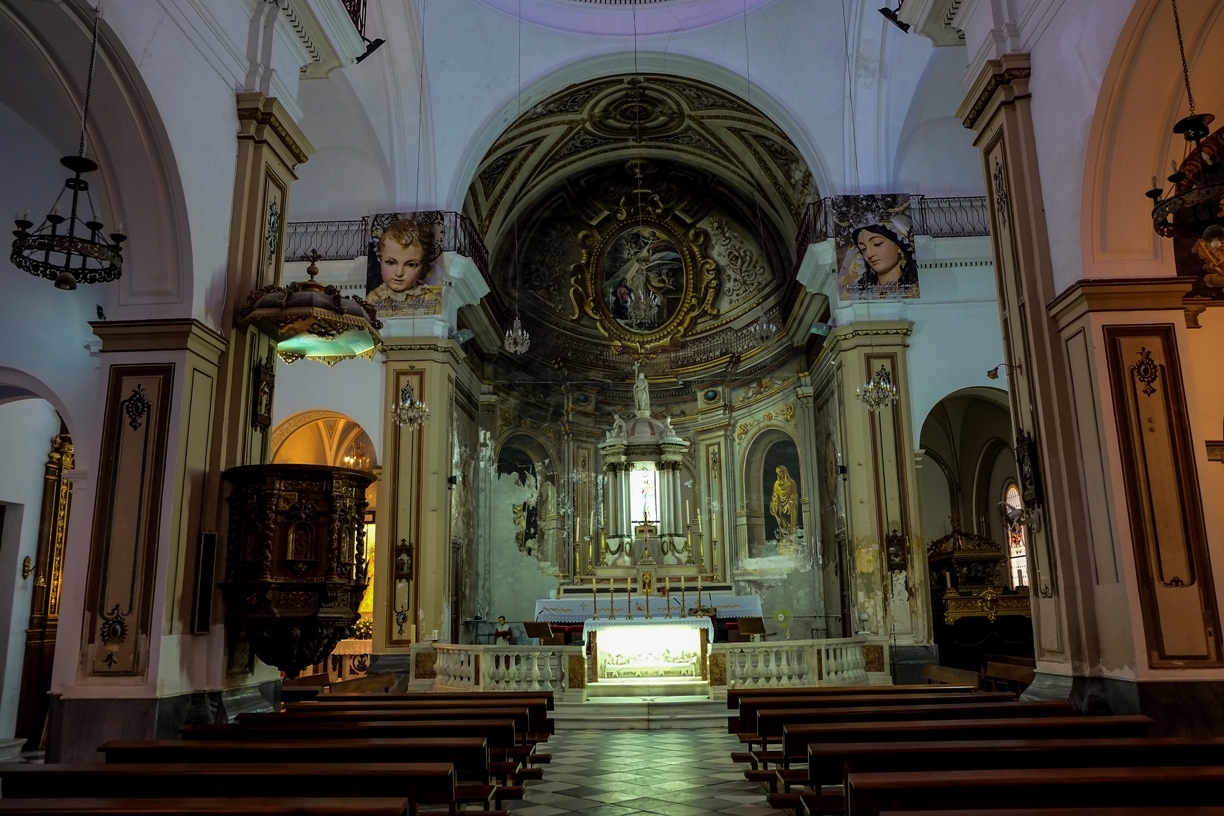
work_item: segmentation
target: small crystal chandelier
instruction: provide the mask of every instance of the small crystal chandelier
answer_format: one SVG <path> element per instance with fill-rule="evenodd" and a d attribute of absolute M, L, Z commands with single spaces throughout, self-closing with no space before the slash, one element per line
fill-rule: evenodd
<path fill-rule="evenodd" d="M 878 412 L 891 406 L 898 398 L 898 392 L 892 380 L 891 374 L 882 364 L 879 369 L 863 387 L 856 389 L 856 397 L 872 412 Z"/>
<path fill-rule="evenodd" d="M 523 327 L 520 320 L 516 315 L 512 327 L 505 332 L 504 347 L 507 352 L 514 354 L 522 354 L 526 353 L 530 345 L 530 338 L 528 333 Z"/>
<path fill-rule="evenodd" d="M 350 468 L 367 471 L 371 470 L 371 465 L 370 458 L 367 454 L 363 440 L 357 440 L 351 446 L 343 459 L 345 466 Z"/>
<path fill-rule="evenodd" d="M 750 326 L 748 330 L 748 335 L 753 345 L 760 347 L 768 346 L 777 336 L 779 330 L 778 326 L 766 317 L 762 316 L 758 321 Z"/>
<path fill-rule="evenodd" d="M 417 398 L 410 383 L 406 383 L 400 390 L 399 402 L 393 409 L 391 413 L 392 418 L 399 426 L 407 426 L 410 430 L 418 427 L 429 418 L 429 410 L 425 403 Z"/>
<path fill-rule="evenodd" d="M 59 162 L 75 175 L 65 180 L 64 189 L 71 191 L 70 213 L 66 217 L 59 214 L 59 197 L 38 229 L 30 232 L 33 223 L 28 220 L 28 212 L 15 222 L 16 227 L 10 260 L 16 267 L 54 282 L 56 288 L 67 291 L 76 290 L 78 282 L 89 283 L 111 282 L 120 278 L 123 261 L 121 244 L 126 238 L 120 225 L 107 239 L 103 237 L 104 225 L 100 222 L 95 205 L 89 192 L 89 184 L 81 175 L 98 170 L 96 162 L 84 157 L 86 129 L 96 55 L 99 17 L 95 16 L 92 45 L 83 106 L 80 142 L 77 156 L 65 156 Z M 86 222 L 77 215 L 82 192 L 87 199 L 93 217 Z"/>

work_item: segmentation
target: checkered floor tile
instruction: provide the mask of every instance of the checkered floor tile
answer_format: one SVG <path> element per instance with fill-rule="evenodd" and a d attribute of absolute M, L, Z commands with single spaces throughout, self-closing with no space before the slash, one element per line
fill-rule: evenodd
<path fill-rule="evenodd" d="M 741 749 L 734 735 L 709 731 L 561 731 L 540 748 L 552 755 L 552 762 L 544 767 L 544 779 L 528 782 L 524 800 L 506 803 L 515 816 L 558 816 L 575 813 L 591 816 L 700 816 L 717 813 L 729 816 L 783 816 L 783 812 L 769 809 L 762 787 L 744 780 L 742 768 L 730 760 L 731 751 Z"/>

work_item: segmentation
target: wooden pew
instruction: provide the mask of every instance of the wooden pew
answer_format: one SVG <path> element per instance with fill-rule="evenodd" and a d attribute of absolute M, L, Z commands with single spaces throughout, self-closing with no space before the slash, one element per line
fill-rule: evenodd
<path fill-rule="evenodd" d="M 972 704 L 1016 701 L 1016 694 L 1009 692 L 974 692 L 961 694 L 913 694 L 891 695 L 880 694 L 868 695 L 830 695 L 787 697 L 742 697 L 739 703 L 739 715 L 728 718 L 728 733 L 755 732 L 756 716 L 758 711 L 776 709 L 808 709 L 846 707 Z M 741 738 L 741 742 L 749 741 Z"/>
<path fill-rule="evenodd" d="M 521 743 L 526 743 L 528 736 L 532 731 L 530 712 L 526 707 L 472 708 L 467 707 L 455 708 L 437 708 L 412 709 L 400 711 L 382 709 L 353 711 L 344 709 L 333 711 L 325 710 L 304 712 L 300 711 L 245 713 L 238 715 L 237 725 L 294 724 L 317 724 L 363 722 L 415 722 L 438 721 L 460 722 L 474 720 L 511 720 L 514 724 L 516 739 Z"/>
<path fill-rule="evenodd" d="M 1224 785 L 1224 767 L 1176 767 L 971 770 L 910 773 L 850 774 L 847 778 L 846 799 L 849 816 L 878 816 L 882 811 L 930 809 L 958 810 L 971 809 L 988 810 L 991 803 L 1005 803 L 1009 806 L 1037 808 L 1048 806 L 1072 807 L 1139 806 L 1153 807 L 1171 804 L 1183 806 L 1210 806 L 1219 804 L 1221 789 Z"/>
<path fill-rule="evenodd" d="M 776 688 L 750 688 L 728 689 L 727 708 L 733 710 L 738 708 L 739 700 L 744 697 L 767 697 L 808 696 L 825 694 L 842 695 L 919 693 L 924 694 L 945 692 L 950 693 L 968 693 L 976 690 L 976 683 L 968 685 L 956 686 L 945 686 L 925 684 L 909 684 L 886 686 L 835 686 Z"/>
<path fill-rule="evenodd" d="M 333 694 L 318 698 L 316 702 L 329 705 L 338 703 L 368 700 L 381 702 L 417 700 L 421 699 L 434 700 L 518 700 L 532 698 L 542 698 L 548 700 L 548 710 L 554 710 L 554 696 L 553 691 L 493 691 L 471 692 L 424 692 L 360 694 Z"/>
<path fill-rule="evenodd" d="M 286 713 L 307 713 L 320 714 L 330 712 L 396 711 L 463 708 L 478 709 L 523 707 L 529 711 L 531 736 L 541 742 L 555 732 L 555 722 L 547 715 L 549 699 L 541 697 L 524 697 L 520 699 L 471 699 L 482 695 L 468 695 L 468 699 L 455 700 L 449 699 L 425 699 L 385 701 L 378 698 L 386 695 L 371 695 L 371 698 L 338 702 L 310 702 L 288 703 L 283 706 Z"/>
<path fill-rule="evenodd" d="M 505 778 L 505 774 L 491 759 L 485 738 L 440 738 L 360 739 L 295 739 L 283 741 L 252 740 L 248 741 L 232 740 L 113 741 L 103 744 L 99 749 L 105 756 L 107 765 L 145 764 L 302 763 L 352 764 L 447 762 L 455 767 L 457 801 L 465 803 L 496 802 L 499 808 L 502 800 L 522 798 L 522 786 L 493 785 L 495 777 Z"/>
<path fill-rule="evenodd" d="M 762 739 L 771 742 L 785 742 L 784 736 L 791 728 L 806 724 L 837 723 L 854 723 L 955 720 L 1018 718 L 1067 717 L 1073 714 L 1074 708 L 1066 701 L 1028 703 L 1020 702 L 996 702 L 981 704 L 928 705 L 840 708 L 826 709 L 768 709 L 757 713 L 758 731 Z M 797 745 L 791 743 L 789 754 L 785 743 L 781 751 L 756 751 L 754 757 L 761 763 L 807 759 L 807 744 Z"/>
<path fill-rule="evenodd" d="M 807 756 L 809 745 L 823 745 L 864 742 L 879 742 L 975 740 L 999 740 L 1096 738 L 1101 739 L 1147 737 L 1147 730 L 1155 721 L 1142 715 L 1119 715 L 1115 716 L 1088 717 L 1084 716 L 1018 717 L 944 720 L 945 719 L 801 724 L 787 725 L 784 730 L 783 750 L 784 756 Z"/>
<path fill-rule="evenodd" d="M 234 740 L 238 741 L 333 740 L 376 738 L 392 739 L 409 738 L 434 739 L 452 737 L 484 737 L 487 741 L 492 773 L 505 783 L 506 791 L 501 798 L 521 798 L 522 787 L 511 789 L 507 782 L 520 775 L 520 764 L 531 754 L 532 746 L 519 746 L 514 719 L 466 719 L 462 720 L 416 720 L 396 722 L 353 721 L 330 723 L 268 721 L 255 723 L 213 726 L 185 726 L 179 730 L 184 740 Z"/>
<path fill-rule="evenodd" d="M 980 682 L 980 678 L 977 672 L 941 666 L 934 664 L 923 664 L 922 669 L 923 677 L 932 683 L 938 684 L 961 685 L 971 685 L 976 688 Z"/>
<path fill-rule="evenodd" d="M 0 814 L 7 816 L 137 816 L 405 816 L 409 807 L 406 798 L 246 798 L 240 799 L 200 798 L 107 798 L 31 799 L 0 799 Z"/>
<path fill-rule="evenodd" d="M 804 781 L 812 787 L 843 784 L 848 773 L 882 773 L 937 770 L 982 770 L 1010 768 L 1185 766 L 1224 765 L 1224 738 L 1170 737 L 1081 739 L 1044 740 L 925 741 L 808 745 L 808 774 Z"/>
<path fill-rule="evenodd" d="M 988 682 L 992 689 L 999 689 L 1001 684 L 1004 689 L 1014 688 L 1019 693 L 1032 684 L 1035 677 L 1035 668 L 1005 663 L 988 662 L 983 677 L 984 682 Z"/>
<path fill-rule="evenodd" d="M 390 763 L 349 764 L 293 763 L 231 764 L 227 763 L 102 765 L 98 764 L 28 764 L 0 763 L 0 786 L 4 799 L 74 798 L 94 795 L 99 791 L 122 790 L 130 797 L 249 798 L 356 798 L 360 797 L 407 798 L 409 816 L 416 816 L 420 805 L 442 805 L 453 816 L 457 808 L 455 772 L 451 763 L 394 764 Z"/>

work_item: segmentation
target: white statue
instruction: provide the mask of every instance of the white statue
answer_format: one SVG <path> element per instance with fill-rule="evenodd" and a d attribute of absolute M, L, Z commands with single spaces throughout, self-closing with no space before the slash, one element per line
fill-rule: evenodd
<path fill-rule="evenodd" d="M 607 434 L 607 441 L 611 441 L 625 438 L 626 434 L 626 429 L 625 422 L 622 416 L 618 413 L 614 417 L 612 429 Z"/>
<path fill-rule="evenodd" d="M 667 438 L 676 438 L 677 436 L 671 424 L 671 418 L 669 414 L 663 421 L 664 437 Z"/>
<path fill-rule="evenodd" d="M 645 376 L 640 367 L 640 361 L 634 363 L 634 369 L 636 373 L 636 378 L 633 388 L 636 411 L 636 415 L 640 417 L 647 417 L 651 415 L 650 404 L 649 386 Z"/>

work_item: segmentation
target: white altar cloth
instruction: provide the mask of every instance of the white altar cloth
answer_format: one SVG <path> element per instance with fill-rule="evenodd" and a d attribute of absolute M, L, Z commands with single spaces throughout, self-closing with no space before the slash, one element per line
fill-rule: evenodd
<path fill-rule="evenodd" d="M 583 642 L 585 647 L 589 636 L 593 632 L 615 629 L 662 626 L 678 626 L 696 629 L 704 629 L 707 642 L 713 643 L 714 629 L 712 622 L 706 617 L 700 617 L 678 618 L 674 617 L 670 619 L 664 618 L 646 619 L 642 618 L 607 620 L 602 619 L 586 621 L 583 632 Z"/>
<path fill-rule="evenodd" d="M 628 614 L 627 600 L 624 593 L 615 593 L 613 604 L 614 615 L 609 614 L 609 602 L 607 594 L 603 592 L 598 599 L 598 616 L 600 620 L 611 618 L 624 619 L 631 617 L 635 620 L 646 619 L 647 605 L 652 619 L 666 619 L 668 598 L 659 595 L 643 596 L 636 594 L 632 596 L 632 616 Z M 592 619 L 594 610 L 591 597 L 582 597 L 561 599 L 541 599 L 536 602 L 535 621 L 557 623 L 584 623 Z M 762 617 L 761 601 L 758 596 L 743 596 L 702 592 L 703 605 L 716 608 L 715 617 L 719 619 Z M 672 620 L 678 619 L 681 613 L 681 594 L 674 590 L 670 595 Z M 689 609 L 697 606 L 697 592 L 685 593 L 685 602 Z"/>

